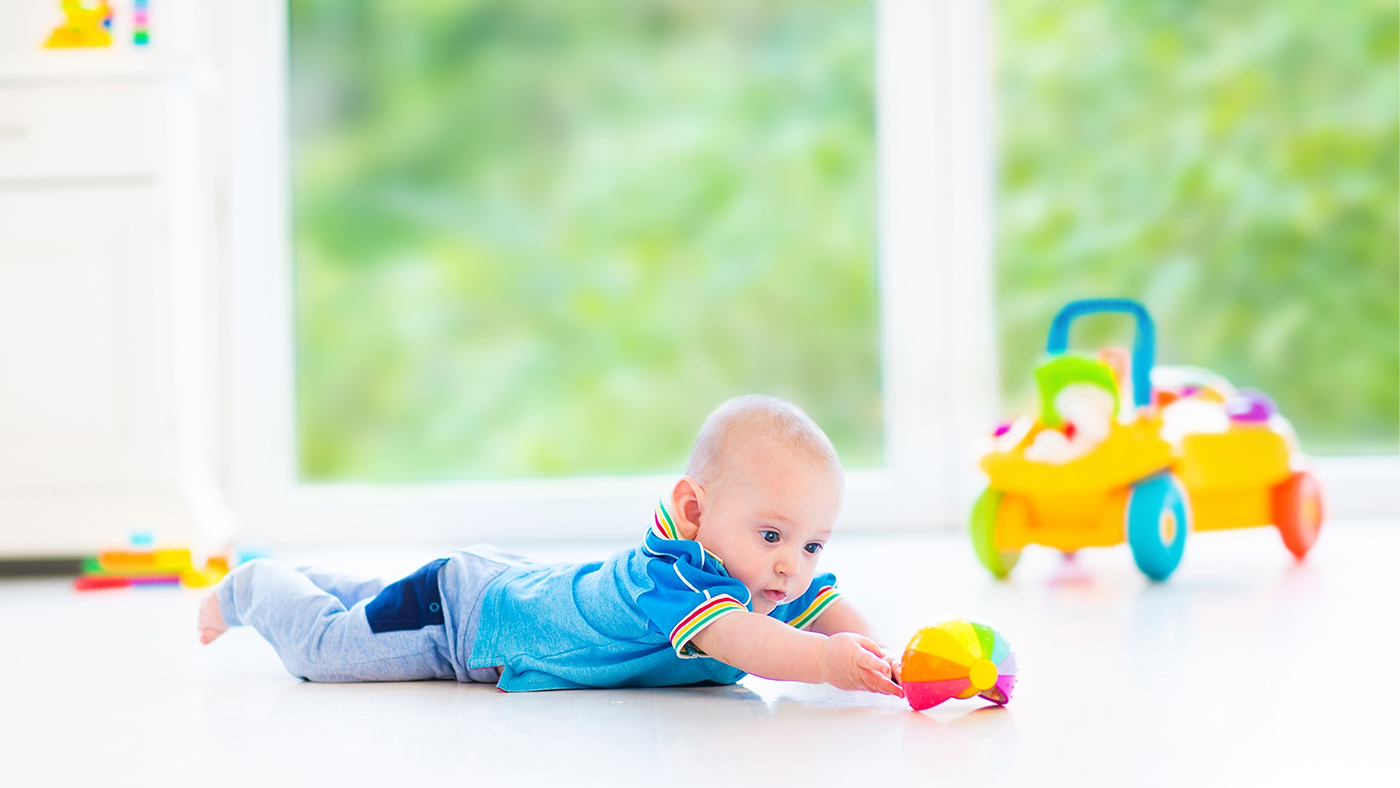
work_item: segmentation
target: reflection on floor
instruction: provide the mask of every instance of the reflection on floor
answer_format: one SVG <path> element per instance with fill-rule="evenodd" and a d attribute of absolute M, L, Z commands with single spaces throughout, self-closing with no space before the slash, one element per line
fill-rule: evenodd
<path fill-rule="evenodd" d="M 1002 784 L 1127 785 L 1375 784 L 1396 737 L 1397 690 L 1388 666 L 1398 652 L 1400 527 L 1387 523 L 1333 525 L 1305 564 L 1295 565 L 1270 530 L 1194 535 L 1181 569 L 1169 583 L 1152 586 L 1136 573 L 1126 549 L 1090 551 L 1071 563 L 1048 551 L 1028 552 L 1009 583 L 989 580 L 959 535 L 837 538 L 822 562 L 898 645 L 920 626 L 953 616 L 981 619 L 1004 631 L 1019 655 L 1020 682 L 1008 709 L 957 701 L 917 714 L 893 699 L 754 679 L 726 688 L 592 691 L 507 695 L 487 686 L 438 682 L 368 685 L 314 685 L 292 679 L 254 631 L 236 630 L 208 649 L 195 642 L 193 590 L 149 589 L 76 594 L 60 581 L 0 582 L 0 781 L 7 785 L 335 785 L 453 783 L 468 785 L 753 785 Z M 354 571 L 402 575 L 438 552 L 398 547 L 391 550 L 320 550 L 286 556 Z M 604 556 L 613 545 L 509 546 L 548 561 Z"/>

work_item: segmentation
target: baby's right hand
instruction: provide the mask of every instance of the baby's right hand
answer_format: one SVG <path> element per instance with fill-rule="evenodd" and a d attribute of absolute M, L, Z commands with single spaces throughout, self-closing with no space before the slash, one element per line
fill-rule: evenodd
<path fill-rule="evenodd" d="M 863 690 L 903 697 L 903 690 L 893 681 L 891 665 L 883 657 L 883 651 L 873 640 L 854 633 L 838 633 L 828 637 L 823 645 L 820 658 L 823 680 L 841 689 L 850 690 Z"/>

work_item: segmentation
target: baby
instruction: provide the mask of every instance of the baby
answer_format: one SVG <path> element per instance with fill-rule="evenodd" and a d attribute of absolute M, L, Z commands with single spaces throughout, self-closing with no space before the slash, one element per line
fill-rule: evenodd
<path fill-rule="evenodd" d="M 438 679 L 490 682 L 507 691 L 595 687 L 672 686 L 705 681 L 732 685 L 746 674 L 903 696 L 894 657 L 885 657 L 864 615 L 837 591 L 834 576 L 815 572 L 842 505 L 844 473 L 828 437 L 798 408 L 770 397 L 746 396 L 725 402 L 705 420 L 682 477 L 659 503 L 642 542 L 603 561 L 570 565 L 540 565 L 482 546 L 434 561 L 388 587 L 260 559 L 238 566 L 200 605 L 201 642 L 211 643 L 230 626 L 249 625 L 266 637 L 293 675 L 326 682 Z"/>

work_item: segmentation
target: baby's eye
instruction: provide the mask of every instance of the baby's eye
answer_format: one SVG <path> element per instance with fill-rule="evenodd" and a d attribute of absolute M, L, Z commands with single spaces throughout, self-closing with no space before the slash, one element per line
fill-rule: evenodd
<path fill-rule="evenodd" d="M 764 540 L 769 543 L 778 543 L 780 536 L 778 532 L 770 530 L 761 531 L 761 535 Z"/>
<path fill-rule="evenodd" d="M 807 552 L 811 554 L 815 554 L 820 551 L 823 547 L 823 545 L 819 543 L 810 543 L 804 546 L 804 548 Z"/>

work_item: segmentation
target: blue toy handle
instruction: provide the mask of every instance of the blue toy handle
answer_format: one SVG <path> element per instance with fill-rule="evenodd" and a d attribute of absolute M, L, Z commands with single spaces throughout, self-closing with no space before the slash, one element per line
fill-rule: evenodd
<path fill-rule="evenodd" d="M 1132 361 L 1132 380 L 1135 406 L 1141 408 L 1151 403 L 1151 390 L 1150 373 L 1155 361 L 1155 330 L 1153 320 L 1144 306 L 1135 300 L 1128 299 L 1107 298 L 1079 300 L 1069 303 L 1061 309 L 1052 322 L 1047 341 L 1047 352 L 1053 355 L 1063 354 L 1068 348 L 1070 325 L 1076 319 L 1086 315 L 1100 313 L 1124 313 L 1132 315 L 1136 320 L 1136 329 Z"/>

